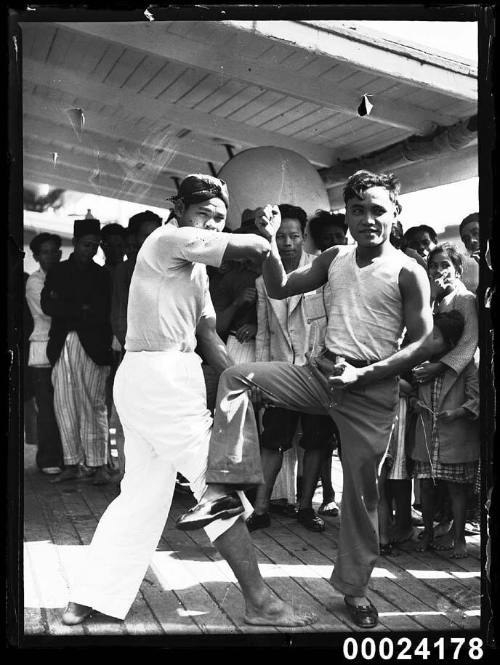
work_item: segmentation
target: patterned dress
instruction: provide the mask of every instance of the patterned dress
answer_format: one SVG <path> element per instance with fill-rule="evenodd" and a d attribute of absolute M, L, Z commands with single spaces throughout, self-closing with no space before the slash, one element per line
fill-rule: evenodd
<path fill-rule="evenodd" d="M 474 483 L 476 476 L 477 462 L 454 463 L 444 463 L 439 460 L 439 430 L 437 422 L 437 417 L 439 401 L 439 396 L 441 391 L 443 380 L 443 376 L 439 376 L 433 380 L 431 394 L 432 428 L 430 447 L 427 444 L 427 449 L 429 457 L 429 461 L 415 461 L 414 474 L 416 478 L 431 478 L 435 480 L 442 480 L 457 483 Z M 440 427 L 446 426 L 440 423 Z"/>

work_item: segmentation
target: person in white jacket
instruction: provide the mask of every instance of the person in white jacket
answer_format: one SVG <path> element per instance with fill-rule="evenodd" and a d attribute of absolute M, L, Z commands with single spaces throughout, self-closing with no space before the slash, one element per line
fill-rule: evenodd
<path fill-rule="evenodd" d="M 336 428 L 329 415 L 311 415 L 276 407 L 266 409 L 263 418 L 261 457 L 265 484 L 257 487 L 254 512 L 247 521 L 249 531 L 270 526 L 269 505 L 275 481 L 282 466 L 284 452 L 291 448 L 299 422 L 302 430 L 300 445 L 304 450 L 301 490 L 297 519 L 303 526 L 314 531 L 324 531 L 325 523 L 312 508 L 312 501 L 319 477 L 321 465 L 331 452 L 335 438 Z M 307 319 L 304 294 L 299 294 L 283 300 L 269 298 L 262 276 L 255 281 L 258 299 L 257 309 L 258 327 L 256 339 L 256 361 L 283 361 L 298 365 L 306 365 L 306 354 L 310 349 L 312 341 L 311 334 L 312 328 Z M 279 206 L 282 220 L 276 239 L 281 259 L 286 272 L 290 272 L 311 262 L 315 258 L 303 250 L 304 234 L 307 218 L 305 211 L 300 207 L 283 204 Z"/>

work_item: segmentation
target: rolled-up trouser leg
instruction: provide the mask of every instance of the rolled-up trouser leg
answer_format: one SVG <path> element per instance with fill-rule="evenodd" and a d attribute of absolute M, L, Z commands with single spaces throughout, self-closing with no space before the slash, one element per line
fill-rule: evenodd
<path fill-rule="evenodd" d="M 331 411 L 339 430 L 342 446 L 343 488 L 338 553 L 331 581 L 332 585 L 345 595 L 362 596 L 366 594 L 367 586 L 379 553 L 378 522 L 378 479 L 380 466 L 389 442 L 397 407 L 397 382 L 392 378 L 368 386 L 344 391 L 343 398 Z"/>
<path fill-rule="evenodd" d="M 210 444 L 207 475 L 206 479 L 207 483 L 218 483 L 231 485 L 238 488 L 244 488 L 263 483 L 258 436 L 253 407 L 249 397 L 252 386 L 260 388 L 275 405 L 284 408 L 308 413 L 325 414 L 324 389 L 308 366 L 297 366 L 283 362 L 261 362 L 234 366 L 225 371 L 220 377 L 214 421 Z"/>

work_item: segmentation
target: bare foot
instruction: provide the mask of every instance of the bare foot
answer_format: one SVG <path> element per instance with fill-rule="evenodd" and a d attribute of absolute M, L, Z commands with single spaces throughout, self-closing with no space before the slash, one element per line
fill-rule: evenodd
<path fill-rule="evenodd" d="M 454 546 L 453 551 L 450 556 L 451 559 L 460 559 L 467 558 L 468 554 L 465 541 L 461 542 L 456 542 Z"/>
<path fill-rule="evenodd" d="M 295 612 L 291 606 L 278 599 L 269 597 L 266 601 L 259 606 L 254 605 L 247 601 L 246 606 L 246 613 L 244 619 L 245 623 L 253 625 L 264 626 L 301 627 L 313 624 L 318 620 L 314 613 L 310 612 L 299 613 Z"/>
<path fill-rule="evenodd" d="M 425 552 L 433 547 L 433 535 L 428 532 L 424 530 L 421 535 L 421 537 L 415 548 L 415 551 L 420 552 Z"/>
<path fill-rule="evenodd" d="M 446 520 L 437 524 L 434 528 L 434 537 L 437 538 L 447 535 L 452 527 L 453 521 Z"/>

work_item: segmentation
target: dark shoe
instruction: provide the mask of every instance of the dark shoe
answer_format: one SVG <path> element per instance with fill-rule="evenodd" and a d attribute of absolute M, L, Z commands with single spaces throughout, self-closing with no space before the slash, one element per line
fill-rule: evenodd
<path fill-rule="evenodd" d="M 374 605 L 369 601 L 369 605 L 355 606 L 349 603 L 345 597 L 344 601 L 348 609 L 352 621 L 361 628 L 374 628 L 378 623 L 378 612 Z"/>
<path fill-rule="evenodd" d="M 260 529 L 269 527 L 271 523 L 270 517 L 268 513 L 265 513 L 260 515 L 253 512 L 250 516 L 246 521 L 247 528 L 251 532 Z"/>
<path fill-rule="evenodd" d="M 70 602 L 67 607 L 62 616 L 62 622 L 66 625 L 77 625 L 81 623 L 90 616 L 93 611 L 91 607 L 86 606 L 76 603 Z"/>
<path fill-rule="evenodd" d="M 244 508 L 237 493 L 232 494 L 201 502 L 177 519 L 176 527 L 182 530 L 195 530 L 203 527 L 218 519 L 228 519 L 244 512 Z"/>
<path fill-rule="evenodd" d="M 312 531 L 321 532 L 325 530 L 325 523 L 315 512 L 312 508 L 298 510 L 297 515 L 297 520 L 306 528 Z"/>

